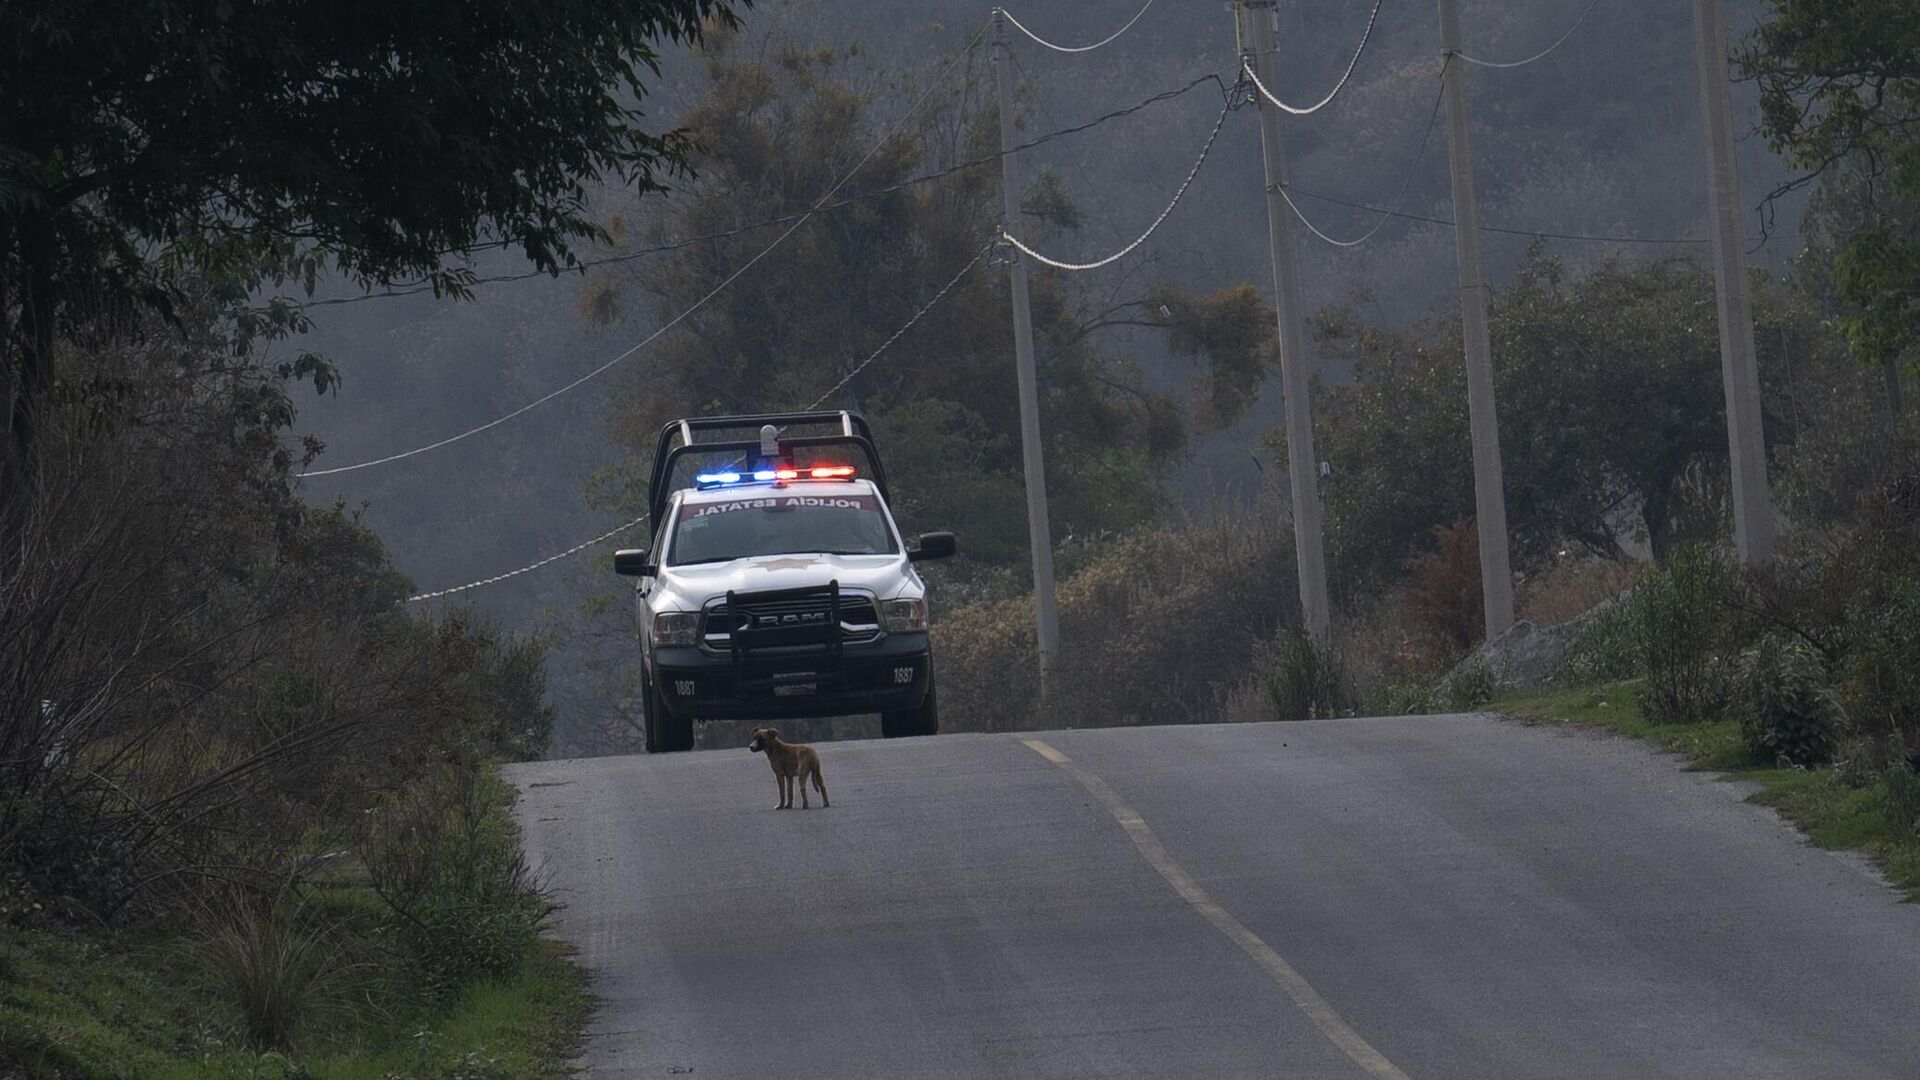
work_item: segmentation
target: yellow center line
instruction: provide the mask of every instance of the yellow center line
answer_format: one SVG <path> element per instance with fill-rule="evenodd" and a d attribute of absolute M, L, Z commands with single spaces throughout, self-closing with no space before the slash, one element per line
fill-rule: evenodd
<path fill-rule="evenodd" d="M 1145 859 L 1186 902 L 1223 933 L 1271 977 L 1326 1038 L 1367 1073 L 1381 1080 L 1407 1080 L 1411 1079 L 1352 1028 L 1297 970 L 1210 896 L 1170 856 L 1140 815 L 1127 806 L 1105 781 L 1075 764 L 1070 758 L 1042 740 L 1028 739 L 1023 744 L 1070 774 L 1106 807 Z"/>

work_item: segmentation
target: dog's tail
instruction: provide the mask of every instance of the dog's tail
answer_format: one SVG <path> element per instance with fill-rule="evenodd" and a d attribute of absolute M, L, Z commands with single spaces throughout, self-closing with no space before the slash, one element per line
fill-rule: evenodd
<path fill-rule="evenodd" d="M 812 764 L 810 771 L 813 786 L 822 799 L 823 807 L 830 806 L 827 791 L 824 785 L 821 767 L 817 759 Z"/>

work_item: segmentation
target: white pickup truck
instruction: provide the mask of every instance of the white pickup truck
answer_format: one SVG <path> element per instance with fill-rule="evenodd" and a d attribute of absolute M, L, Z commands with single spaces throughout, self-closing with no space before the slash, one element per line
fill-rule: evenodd
<path fill-rule="evenodd" d="M 636 578 L 647 748 L 651 753 L 692 749 L 695 719 L 770 719 L 880 713 L 886 737 L 934 734 L 938 726 L 926 587 L 913 563 L 954 555 L 957 545 L 951 532 L 927 533 L 910 545 L 900 533 L 889 507 L 884 473 L 866 421 L 853 413 L 835 412 L 686 419 L 668 424 L 660 436 L 649 489 L 652 547 L 616 552 L 616 571 Z M 696 438 L 728 431 L 756 431 L 751 440 Z"/>

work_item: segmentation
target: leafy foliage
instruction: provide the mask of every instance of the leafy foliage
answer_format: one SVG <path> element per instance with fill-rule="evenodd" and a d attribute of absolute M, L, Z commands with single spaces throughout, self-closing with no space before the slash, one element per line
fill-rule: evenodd
<path fill-rule="evenodd" d="M 1903 747 L 1908 755 L 1920 760 L 1920 578 L 1905 576 L 1890 581 L 1885 592 L 1877 596 L 1863 596 L 1856 599 L 1850 626 L 1849 711 L 1864 736 L 1889 739 Z"/>
<path fill-rule="evenodd" d="M 1606 262 L 1571 280 L 1557 261 L 1537 254 L 1511 287 L 1495 292 L 1491 315 L 1507 502 L 1516 569 L 1547 566 L 1569 545 L 1613 558 L 1635 523 L 1657 558 L 1683 540 L 1718 536 L 1727 517 L 1724 408 L 1711 275 L 1677 260 L 1641 266 Z M 1322 386 L 1320 442 L 1334 472 L 1327 493 L 1329 548 L 1342 589 L 1364 589 L 1390 582 L 1409 553 L 1432 549 L 1433 529 L 1471 514 L 1474 507 L 1464 377 L 1457 327 L 1451 320 L 1403 332 L 1365 326 L 1351 309 L 1318 315 L 1314 330 L 1324 349 L 1354 369 L 1353 384 Z M 1858 429 L 1858 384 L 1814 305 L 1783 287 L 1762 287 L 1754 293 L 1770 439 L 1776 448 L 1817 430 Z M 1834 482 L 1810 467 L 1803 487 L 1830 496 Z"/>
<path fill-rule="evenodd" d="M 71 369 L 124 388 L 124 414 L 112 425 L 97 424 L 83 401 L 51 411 L 43 468 L 48 479 L 23 520 L 16 570 L 0 581 L 0 669 L 8 672 L 0 709 L 0 879 L 19 879 L 36 893 L 101 918 L 189 901 L 204 874 L 264 889 L 283 878 L 285 851 L 354 817 L 380 792 L 403 785 L 455 751 L 481 756 L 538 753 L 549 723 L 538 642 L 512 642 L 470 617 L 437 623 L 400 605 L 411 589 L 370 533 L 339 508 L 309 508 L 295 497 L 274 411 L 257 408 L 284 390 L 278 370 L 231 357 L 211 322 L 195 319 L 186 335 L 142 335 L 139 345 L 68 357 Z"/>
<path fill-rule="evenodd" d="M 1804 643 L 1767 636 L 1743 660 L 1737 703 L 1741 730 L 1757 760 L 1804 766 L 1824 763 L 1831 757 L 1839 735 L 1841 716 L 1839 704 L 1820 655 Z"/>
<path fill-rule="evenodd" d="M 1257 675 L 1275 720 L 1290 721 L 1328 718 L 1351 713 L 1353 697 L 1345 668 L 1338 650 L 1315 639 L 1300 627 L 1291 627 L 1264 643 L 1256 656 Z"/>
<path fill-rule="evenodd" d="M 1644 577 L 1631 595 L 1644 681 L 1637 699 L 1645 717 L 1655 724 L 1699 723 L 1719 718 L 1727 706 L 1733 689 L 1734 664 L 1738 640 L 1730 605 L 1736 571 L 1724 553 L 1704 545 L 1690 545 L 1674 553 L 1662 567 Z"/>
<path fill-rule="evenodd" d="M 1849 343 L 1861 360 L 1920 362 L 1920 271 L 1920 81 L 1920 22 L 1905 0 L 1772 0 L 1768 16 L 1755 30 L 1738 57 L 1748 76 L 1758 79 L 1762 92 L 1762 128 L 1773 147 L 1804 174 L 1790 185 L 1821 184 L 1846 190 L 1850 206 L 1824 222 L 1833 235 L 1832 284 L 1853 309 L 1845 324 Z"/>
<path fill-rule="evenodd" d="M 1501 694 L 1503 687 L 1498 674 L 1490 664 L 1477 659 L 1463 665 L 1438 687 L 1436 697 L 1450 709 L 1461 711 L 1478 709 L 1491 703 Z"/>
<path fill-rule="evenodd" d="M 1025 593 L 937 613 L 933 634 L 941 664 L 942 727 L 963 731 L 1190 722 L 1208 719 L 1217 694 L 1255 669 L 1257 644 L 1277 631 L 1296 606 L 1290 534 L 1269 507 L 1256 514 L 1162 525 L 1102 546 L 1059 585 L 1058 596 L 1063 643 L 1047 701 L 1039 703 L 1031 594 Z"/>
<path fill-rule="evenodd" d="M 710 19 L 728 24 L 733 10 L 721 0 L 379 3 L 315 0 L 267 5 L 208 0 L 133 5 L 97 0 L 36 0 L 7 7 L 8 32 L 0 48 L 0 294 L 0 394 L 8 403 L 9 444 L 3 460 L 10 512 L 18 512 L 36 479 L 35 458 L 49 400 L 81 381 L 55 371 L 55 341 L 91 347 L 141 329 L 146 313 L 177 322 L 196 283 L 211 282 L 240 302 L 251 289 L 296 284 L 309 291 L 329 267 L 362 285 L 422 277 L 437 291 L 463 292 L 471 271 L 442 267 L 444 257 L 491 246 L 518 246 L 536 266 L 553 272 L 574 262 L 574 247 L 603 233 L 586 209 L 585 182 L 608 176 L 648 192 L 685 167 L 690 144 L 682 132 L 650 133 L 638 123 L 658 40 L 697 40 Z M 236 321 L 241 340 L 305 329 L 305 315 L 279 300 Z M 332 370 L 308 356 L 286 368 L 327 390 Z"/>

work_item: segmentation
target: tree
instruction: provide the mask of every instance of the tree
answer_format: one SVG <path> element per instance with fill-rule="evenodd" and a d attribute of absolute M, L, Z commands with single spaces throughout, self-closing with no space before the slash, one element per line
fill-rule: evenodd
<path fill-rule="evenodd" d="M 1832 232 L 1832 282 L 1838 295 L 1855 309 L 1845 321 L 1848 341 L 1862 360 L 1920 367 L 1920 228 L 1920 13 L 1909 0 L 1773 0 L 1769 17 L 1758 26 L 1737 58 L 1748 76 L 1757 79 L 1762 91 L 1762 128 L 1776 151 L 1805 172 L 1776 193 L 1805 185 L 1844 188 L 1846 197 L 1811 218 L 1816 228 Z"/>
<path fill-rule="evenodd" d="M 1000 217 L 994 116 L 973 98 L 935 99 L 912 125 L 889 137 L 823 210 L 656 345 L 615 405 L 615 432 L 641 459 L 663 421 L 691 413 L 755 413 L 803 407 L 826 395 L 828 407 L 857 407 L 875 423 L 904 525 L 910 529 L 966 525 L 967 564 L 1009 568 L 1025 564 L 1027 545 L 1005 275 L 983 261 L 870 366 L 861 365 L 984 248 Z M 1033 278 L 1032 299 L 1053 520 L 1059 538 L 1121 532 L 1160 513 L 1156 468 L 1185 446 L 1187 426 L 1181 402 L 1150 390 L 1130 362 L 1098 347 L 1100 332 L 1120 324 L 1172 330 L 1185 354 L 1240 387 L 1258 383 L 1260 346 L 1208 311 L 1247 305 L 1239 292 L 1189 300 L 1166 290 L 1092 309 L 1071 279 L 1043 272 Z M 777 43 L 753 52 L 709 41 L 709 92 L 682 120 L 701 147 L 698 181 L 666 205 L 670 211 L 639 228 L 618 220 L 612 226 L 633 246 L 734 229 L 807 211 L 886 129 L 874 103 L 889 96 L 887 76 L 858 71 L 859 50 L 811 50 Z M 581 305 L 590 318 L 615 319 L 636 308 L 668 317 L 689 309 L 774 240 L 784 226 L 751 230 L 591 282 Z M 1058 184 L 1041 182 L 1025 209 L 1048 236 L 1073 226 L 1075 211 Z M 614 501 L 637 503 L 643 471 L 628 469 L 604 480 L 602 494 Z M 1229 345 L 1256 358 L 1228 361 Z"/>
<path fill-rule="evenodd" d="M 1517 567 L 1538 566 L 1569 543 L 1606 557 L 1620 553 L 1619 538 L 1636 524 L 1657 558 L 1680 539 L 1717 535 L 1727 514 L 1724 409 L 1720 379 L 1712 276 L 1679 259 L 1638 266 L 1607 262 L 1570 281 L 1559 261 L 1536 254 L 1512 286 L 1495 293 L 1491 322 L 1510 523 Z M 1474 508 L 1464 372 L 1458 363 L 1458 324 L 1448 320 L 1398 332 L 1367 327 L 1349 309 L 1321 312 L 1313 327 L 1323 347 L 1344 357 L 1356 373 L 1352 384 L 1321 386 L 1322 438 L 1333 469 L 1327 496 L 1331 549 L 1349 590 L 1393 580 L 1411 553 L 1428 549 L 1434 529 L 1471 515 Z M 1820 305 L 1785 287 L 1759 281 L 1754 296 L 1770 451 L 1779 456 L 1790 444 L 1810 442 L 1825 460 L 1853 452 L 1813 434 L 1857 425 L 1862 382 L 1823 323 Z M 1829 478 L 1795 477 L 1790 490 L 1836 484 Z"/>
<path fill-rule="evenodd" d="M 658 189 L 687 163 L 687 138 L 640 127 L 645 75 L 656 70 L 656 40 L 697 40 L 710 24 L 734 22 L 730 0 L 429 0 L 400 4 L 352 0 L 304 0 L 270 4 L 240 0 L 24 0 L 5 5 L 0 60 L 0 349 L 10 436 L 6 454 L 10 501 L 30 486 L 39 415 L 58 384 L 53 347 L 60 336 L 78 339 L 104 325 L 131 326 L 137 308 L 174 311 L 188 277 L 306 283 L 328 266 L 364 286 L 417 275 L 442 291 L 460 292 L 468 276 L 441 260 L 490 245 L 515 246 L 549 272 L 574 262 L 573 247 L 601 235 L 586 206 L 586 183 L 611 175 L 641 192 Z M 325 389 L 328 371 L 310 362 L 300 369 Z M 282 304 L 277 325 L 298 326 L 298 316 Z"/>

